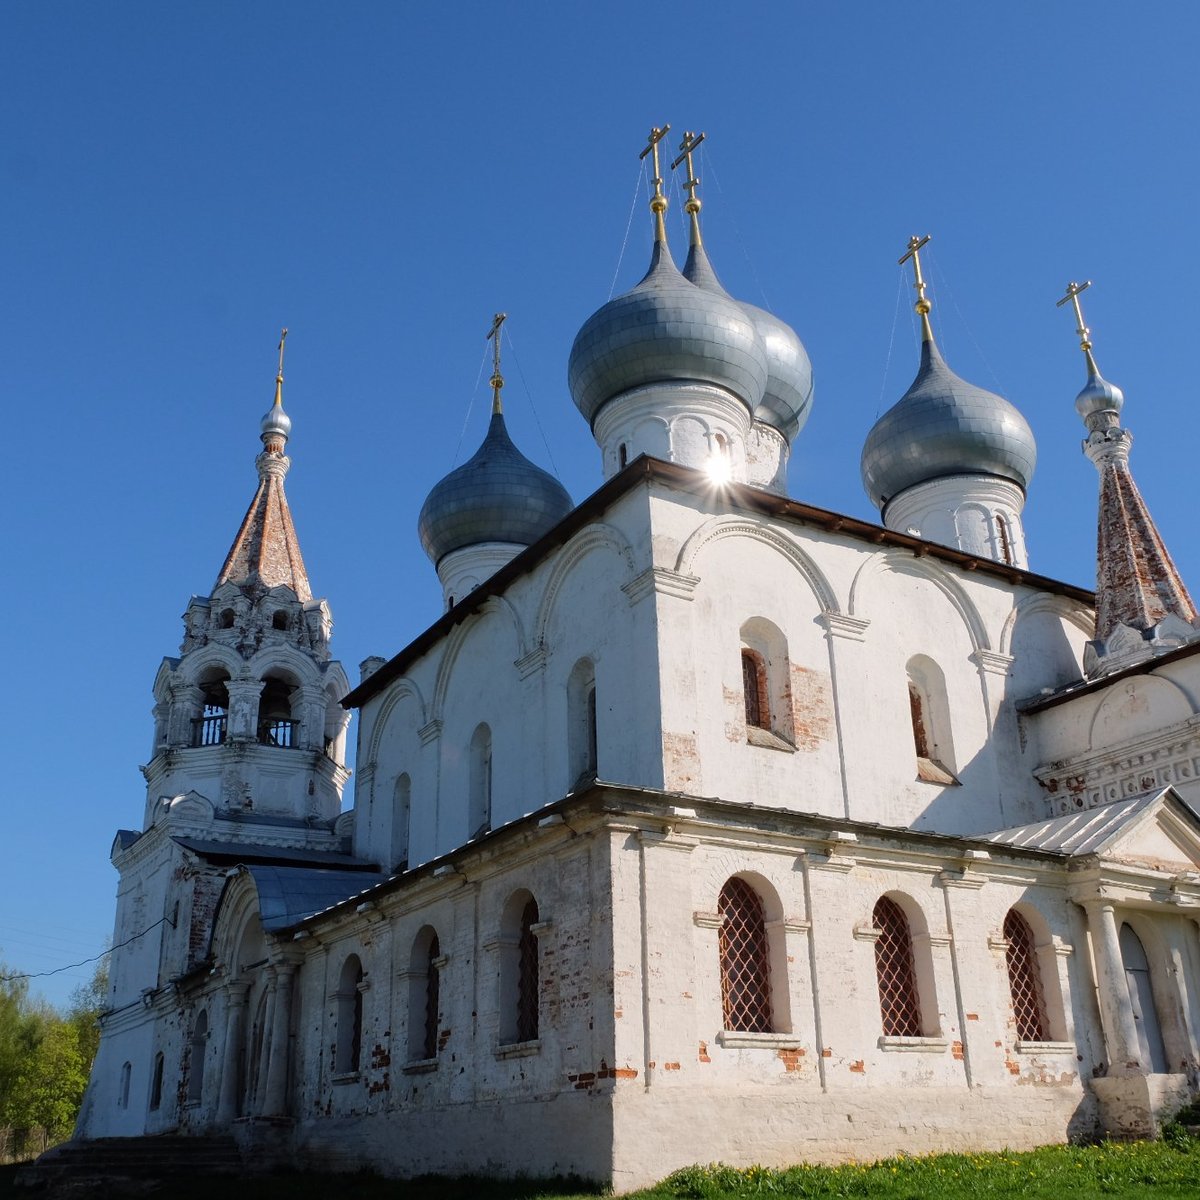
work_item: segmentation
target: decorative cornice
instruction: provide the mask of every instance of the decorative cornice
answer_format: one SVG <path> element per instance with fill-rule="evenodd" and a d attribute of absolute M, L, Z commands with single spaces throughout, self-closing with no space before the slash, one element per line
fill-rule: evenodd
<path fill-rule="evenodd" d="M 516 660 L 514 664 L 518 670 L 519 678 L 523 680 L 545 668 L 549 655 L 548 650 L 544 643 L 540 643 L 530 651 Z"/>
<path fill-rule="evenodd" d="M 650 567 L 622 586 L 621 590 L 626 594 L 630 604 L 634 605 L 651 593 L 670 596 L 691 601 L 694 597 L 694 592 L 701 580 L 697 577 L 683 574 L 661 567 Z"/>
<path fill-rule="evenodd" d="M 979 649 L 973 652 L 970 656 L 971 661 L 975 663 L 982 673 L 994 674 L 1001 676 L 1008 676 L 1015 660 L 1014 656 L 983 649 Z"/>
<path fill-rule="evenodd" d="M 422 745 L 427 745 L 441 737 L 443 726 L 443 721 L 439 718 L 435 718 L 423 726 L 418 729 L 417 733 Z"/>
<path fill-rule="evenodd" d="M 1143 735 L 1091 753 L 1037 767 L 1032 774 L 1046 790 L 1049 815 L 1064 815 L 1135 796 L 1152 789 L 1200 780 L 1200 715 L 1195 715 L 1157 735 Z"/>
<path fill-rule="evenodd" d="M 842 638 L 851 641 L 864 642 L 866 638 L 866 632 L 871 622 L 869 618 L 862 618 L 840 613 L 826 611 L 819 615 L 818 620 L 826 629 L 830 636 Z"/>

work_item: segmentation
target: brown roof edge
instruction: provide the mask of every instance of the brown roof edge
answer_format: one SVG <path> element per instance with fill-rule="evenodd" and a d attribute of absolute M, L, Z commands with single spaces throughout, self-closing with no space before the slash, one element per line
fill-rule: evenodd
<path fill-rule="evenodd" d="M 503 592 L 513 580 L 533 570 L 550 552 L 565 543 L 581 527 L 645 480 L 658 480 L 681 491 L 698 495 L 710 492 L 712 484 L 702 471 L 642 455 L 584 500 L 540 540 L 524 550 L 477 588 L 342 699 L 343 708 L 360 707 L 395 679 L 451 629 L 481 609 L 488 599 Z M 908 549 L 917 556 L 934 558 L 1002 580 L 1071 598 L 1094 608 L 1095 593 L 1045 576 L 975 556 L 910 535 L 893 532 L 877 524 L 816 507 L 739 483 L 725 485 L 726 496 L 740 509 L 798 521 L 876 544 Z"/>

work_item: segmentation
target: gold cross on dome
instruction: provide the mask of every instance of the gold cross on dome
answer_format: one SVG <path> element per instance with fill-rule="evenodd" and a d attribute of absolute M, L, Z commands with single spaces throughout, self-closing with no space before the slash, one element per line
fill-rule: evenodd
<path fill-rule="evenodd" d="M 907 251 L 898 261 L 898 265 L 903 265 L 911 259 L 913 263 L 914 275 L 914 288 L 917 292 L 918 297 L 915 308 L 919 315 L 926 316 L 931 309 L 931 304 L 925 296 L 926 284 L 922 274 L 919 254 L 921 249 L 931 240 L 931 235 L 926 235 L 922 238 L 914 235 L 907 242 Z"/>
<path fill-rule="evenodd" d="M 499 413 L 501 409 L 500 393 L 504 383 L 500 368 L 500 359 L 501 327 L 506 319 L 507 313 L 496 313 L 486 339 L 493 341 L 493 353 L 494 371 L 490 382 L 493 389 L 493 413 Z"/>
<path fill-rule="evenodd" d="M 653 127 L 648 137 L 648 144 L 640 153 L 639 158 L 644 160 L 646 156 L 652 154 L 653 177 L 651 182 L 655 190 L 654 200 L 665 202 L 662 190 L 663 181 L 660 170 L 659 143 L 670 130 L 671 126 L 667 124 L 662 127 Z"/>
<path fill-rule="evenodd" d="M 1079 295 L 1092 285 L 1090 280 L 1081 284 L 1073 281 L 1068 284 L 1065 295 L 1056 302 L 1056 307 L 1061 307 L 1070 301 L 1073 305 L 1077 320 L 1077 333 L 1080 338 L 1080 347 L 1085 353 L 1091 350 L 1090 330 L 1086 325 L 1079 299 Z"/>
<path fill-rule="evenodd" d="M 288 334 L 288 330 L 285 326 L 281 331 L 281 337 L 277 348 L 279 353 L 278 375 L 281 379 L 283 373 L 284 355 L 286 338 Z"/>
<path fill-rule="evenodd" d="M 686 208 L 688 212 L 699 211 L 700 202 L 694 194 L 700 182 L 694 171 L 692 156 L 706 138 L 704 131 L 698 134 L 687 130 L 679 148 L 681 153 L 671 164 L 671 170 L 675 169 L 682 163 L 686 163 L 687 179 L 683 186 L 688 193 Z"/>

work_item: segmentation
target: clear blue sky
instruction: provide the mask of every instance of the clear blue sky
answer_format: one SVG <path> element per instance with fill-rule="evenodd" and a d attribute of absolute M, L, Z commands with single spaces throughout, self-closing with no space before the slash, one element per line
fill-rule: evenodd
<path fill-rule="evenodd" d="M 161 656 L 176 653 L 188 596 L 209 590 L 255 484 L 258 419 L 271 400 L 278 327 L 289 325 L 286 402 L 294 423 L 288 490 L 313 586 L 335 611 L 335 649 L 352 674 L 367 654 L 392 655 L 440 613 L 440 588 L 415 536 L 416 513 L 431 484 L 477 446 L 486 426 L 485 383 L 473 391 L 492 312 L 509 312 L 507 412 L 516 441 L 581 500 L 599 484 L 599 454 L 564 385 L 571 338 L 591 311 L 642 274 L 650 237 L 644 189 L 621 257 L 647 129 L 665 121 L 709 134 L 700 165 L 707 245 L 728 289 L 793 323 L 815 363 L 816 405 L 791 462 L 794 497 L 865 518 L 874 515 L 859 483 L 859 448 L 876 415 L 902 395 L 916 367 L 910 291 L 896 262 L 910 233 L 933 233 L 927 268 L 941 347 L 959 374 L 1010 397 L 1031 420 L 1041 451 L 1025 519 L 1033 569 L 1088 587 L 1094 580 L 1095 479 L 1071 402 L 1084 377 L 1069 315 L 1053 306 L 1069 278 L 1093 278 L 1086 309 L 1102 370 L 1125 390 L 1135 473 L 1186 580 L 1200 590 L 1192 483 L 1195 370 L 1197 7 L 1193 4 L 657 4 L 45 3 L 0 8 L 0 378 L 6 451 L 0 485 L 6 626 L 0 956 L 14 968 L 41 972 L 99 951 L 111 929 L 116 875 L 106 859 L 115 829 L 140 826 L 151 731 L 151 685 Z M 88 974 L 87 968 L 34 983 L 56 1002 Z M 679 202 L 668 215 L 678 257 L 685 247 Z"/>

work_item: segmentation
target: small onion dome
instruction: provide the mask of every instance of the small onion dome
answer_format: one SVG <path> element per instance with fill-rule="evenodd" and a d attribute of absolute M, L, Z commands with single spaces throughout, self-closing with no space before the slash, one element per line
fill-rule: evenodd
<path fill-rule="evenodd" d="M 283 409 L 281 403 L 275 403 L 262 419 L 260 429 L 264 441 L 272 437 L 282 437 L 285 441 L 290 435 L 292 424 L 291 420 Z"/>
<path fill-rule="evenodd" d="M 423 548 L 435 565 L 449 553 L 467 546 L 496 542 L 527 546 L 535 543 L 574 508 L 570 496 L 558 481 L 524 457 L 511 441 L 502 414 L 494 412 L 485 440 L 472 458 L 437 483 L 427 497 L 418 519 L 418 532 Z"/>
<path fill-rule="evenodd" d="M 656 240 L 649 271 L 632 290 L 604 305 L 585 322 L 574 342 L 569 359 L 568 382 L 575 403 L 590 424 L 607 401 L 634 388 L 654 383 L 690 381 L 715 385 L 735 394 L 753 412 L 762 400 L 768 375 L 765 351 L 752 320 L 738 304 L 726 296 L 697 287 L 680 274 L 665 243 Z"/>
<path fill-rule="evenodd" d="M 1123 407 L 1124 399 L 1122 390 L 1102 377 L 1089 353 L 1089 374 L 1086 384 L 1076 397 L 1075 406 L 1081 418 L 1086 422 L 1089 417 L 1103 413 L 1112 413 L 1115 419 Z"/>
<path fill-rule="evenodd" d="M 807 420 L 811 406 L 813 391 L 812 366 L 802 342 L 791 327 L 769 312 L 745 302 L 734 300 L 752 321 L 765 350 L 768 374 L 762 400 L 753 412 L 754 418 L 775 428 L 791 443 Z M 693 243 L 683 270 L 684 277 L 702 289 L 729 296 L 720 282 L 702 245 Z"/>
<path fill-rule="evenodd" d="M 1031 429 L 1019 411 L 1005 399 L 962 380 L 948 368 L 934 342 L 928 338 L 922 342 L 921 363 L 916 378 L 901 400 L 879 419 L 868 436 L 861 458 L 863 484 L 873 502 L 881 511 L 889 500 L 912 486 L 938 478 L 967 474 L 994 475 L 1012 480 L 1025 490 L 1032 476 L 1036 460 L 1036 446 Z"/>

